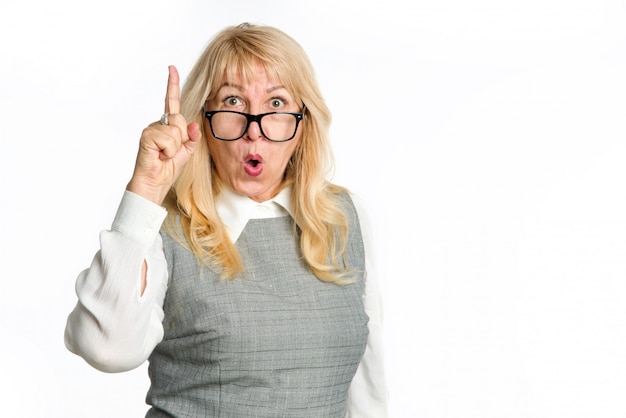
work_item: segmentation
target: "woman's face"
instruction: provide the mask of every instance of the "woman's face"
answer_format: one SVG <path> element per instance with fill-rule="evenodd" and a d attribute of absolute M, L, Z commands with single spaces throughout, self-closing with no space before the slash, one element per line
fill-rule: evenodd
<path fill-rule="evenodd" d="M 277 193 L 282 182 L 287 164 L 300 140 L 300 128 L 291 140 L 284 142 L 271 142 L 264 137 L 257 122 L 251 122 L 243 136 L 239 140 L 229 141 L 218 140 L 214 137 L 209 126 L 209 121 L 205 118 L 205 132 L 208 132 L 208 144 L 219 178 L 234 191 L 258 202 L 269 200 Z M 224 82 L 208 104 L 207 111 L 228 110 L 256 115 L 271 112 L 301 112 L 300 106 L 278 80 L 268 77 L 262 66 L 257 64 L 255 70 L 255 77 L 245 84 L 241 78 L 235 78 L 229 83 Z M 262 121 L 265 129 L 266 119 Z"/>

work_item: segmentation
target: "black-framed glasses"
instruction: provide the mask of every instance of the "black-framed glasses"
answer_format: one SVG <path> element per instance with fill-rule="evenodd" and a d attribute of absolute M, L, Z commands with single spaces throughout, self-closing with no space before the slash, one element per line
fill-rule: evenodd
<path fill-rule="evenodd" d="M 225 110 L 209 111 L 205 111 L 205 115 L 209 122 L 212 134 L 215 138 L 225 141 L 232 141 L 237 140 L 243 137 L 247 131 L 251 122 L 257 122 L 263 136 L 270 141 L 277 142 L 285 142 L 294 138 L 299 124 L 303 118 L 305 113 L 305 107 L 303 107 L 302 113 L 286 112 L 272 112 L 255 115 L 240 112 Z"/>

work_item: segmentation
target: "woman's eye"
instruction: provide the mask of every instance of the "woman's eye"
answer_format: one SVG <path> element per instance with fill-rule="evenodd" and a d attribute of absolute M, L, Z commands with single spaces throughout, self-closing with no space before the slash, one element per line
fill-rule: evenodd
<path fill-rule="evenodd" d="M 225 103 L 230 106 L 235 106 L 240 104 L 240 100 L 238 97 L 232 96 L 227 98 L 226 97 Z"/>
<path fill-rule="evenodd" d="M 270 107 L 275 108 L 275 109 L 280 108 L 284 106 L 284 101 L 280 99 L 272 99 L 270 102 Z"/>

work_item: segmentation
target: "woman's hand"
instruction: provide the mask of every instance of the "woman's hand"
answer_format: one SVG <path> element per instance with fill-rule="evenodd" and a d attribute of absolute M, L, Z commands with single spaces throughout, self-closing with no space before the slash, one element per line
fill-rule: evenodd
<path fill-rule="evenodd" d="M 165 111 L 168 115 L 168 126 L 156 121 L 143 130 L 140 140 L 140 144 L 133 176 L 126 189 L 160 205 L 179 174 L 181 169 L 188 161 L 202 137 L 199 125 L 195 122 L 188 124 L 180 112 L 180 96 L 179 75 L 177 69 L 173 66 L 169 66 L 169 71 L 167 89 L 165 100 Z"/>

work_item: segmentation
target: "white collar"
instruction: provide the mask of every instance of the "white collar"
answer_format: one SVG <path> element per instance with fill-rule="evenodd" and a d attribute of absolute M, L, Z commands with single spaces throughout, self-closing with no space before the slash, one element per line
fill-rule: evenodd
<path fill-rule="evenodd" d="M 250 219 L 256 219 L 271 218 L 287 216 L 292 216 L 291 199 L 291 185 L 282 190 L 272 199 L 259 203 L 245 196 L 239 195 L 227 187 L 223 187 L 216 200 L 216 206 L 218 214 L 225 225 L 232 242 L 236 241 Z"/>

